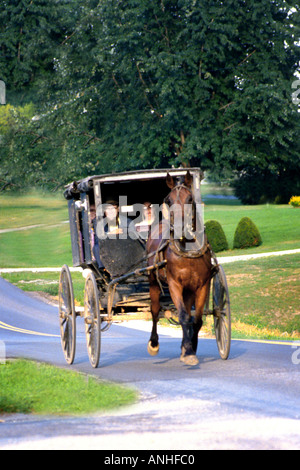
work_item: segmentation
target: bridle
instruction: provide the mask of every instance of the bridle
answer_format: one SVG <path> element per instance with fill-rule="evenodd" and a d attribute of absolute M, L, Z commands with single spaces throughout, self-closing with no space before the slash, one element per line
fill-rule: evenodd
<path fill-rule="evenodd" d="M 176 191 L 175 201 L 172 201 L 172 205 L 178 205 L 182 206 L 182 203 L 180 199 L 180 192 L 183 190 L 187 190 L 190 195 L 192 199 L 192 203 L 188 205 L 191 205 L 193 210 L 193 227 L 194 229 L 195 205 L 193 194 L 190 188 L 183 184 L 178 184 L 180 185 L 175 186 L 166 197 L 163 202 L 166 205 L 170 208 L 170 196 L 172 192 Z M 170 220 L 169 220 L 172 237 L 174 236 L 174 211 L 172 211 L 170 215 Z"/>
<path fill-rule="evenodd" d="M 182 247 L 181 243 L 184 239 L 184 237 L 180 240 L 175 239 L 174 236 L 175 229 L 174 226 L 174 212 L 171 212 L 170 217 L 170 231 L 171 237 L 169 241 L 169 245 L 171 250 L 177 255 L 186 258 L 199 258 L 203 256 L 207 251 L 210 247 L 206 238 L 204 245 L 201 247 L 197 238 L 197 234 L 194 238 L 195 245 L 195 249 L 186 251 Z M 176 190 L 176 195 L 175 199 L 172 203 L 172 205 L 178 204 L 182 205 L 180 198 L 180 192 L 184 189 L 189 192 L 192 198 L 193 216 L 193 232 L 195 232 L 195 222 L 196 212 L 195 203 L 194 199 L 193 194 L 190 188 L 183 184 L 178 184 L 180 185 L 175 186 L 164 200 L 163 202 L 169 207 L 170 207 L 167 201 L 170 201 L 170 194 Z"/>
<path fill-rule="evenodd" d="M 186 190 L 189 192 L 194 202 L 194 200 L 193 195 L 191 190 L 186 185 L 182 184 L 175 186 L 166 197 L 163 202 L 168 205 L 167 201 L 170 197 L 171 193 L 176 190 L 176 196 L 174 204 L 181 204 L 180 199 L 180 194 L 181 190 L 185 189 Z"/>

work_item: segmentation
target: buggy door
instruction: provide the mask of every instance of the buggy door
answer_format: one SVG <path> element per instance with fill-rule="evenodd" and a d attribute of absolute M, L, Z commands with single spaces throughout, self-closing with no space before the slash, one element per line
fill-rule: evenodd
<path fill-rule="evenodd" d="M 87 193 L 81 193 L 79 200 L 72 199 L 68 201 L 71 238 L 73 261 L 73 266 L 81 266 L 85 264 L 90 264 L 93 262 L 92 255 L 92 233 L 90 211 L 90 201 Z"/>

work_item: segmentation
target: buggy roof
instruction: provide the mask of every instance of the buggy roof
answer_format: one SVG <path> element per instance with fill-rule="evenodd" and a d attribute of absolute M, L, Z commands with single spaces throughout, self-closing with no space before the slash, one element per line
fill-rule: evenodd
<path fill-rule="evenodd" d="M 202 181 L 203 177 L 203 172 L 198 168 L 182 168 L 176 169 L 170 168 L 172 169 L 154 169 L 130 171 L 126 172 L 100 175 L 94 175 L 80 180 L 72 183 L 66 186 L 66 189 L 73 190 L 76 188 L 78 192 L 85 192 L 90 189 L 92 189 L 94 185 L 94 181 L 106 183 L 128 182 L 133 181 L 138 181 L 156 179 L 165 179 L 168 173 L 176 177 L 184 176 L 188 170 L 193 174 L 197 174 Z"/>

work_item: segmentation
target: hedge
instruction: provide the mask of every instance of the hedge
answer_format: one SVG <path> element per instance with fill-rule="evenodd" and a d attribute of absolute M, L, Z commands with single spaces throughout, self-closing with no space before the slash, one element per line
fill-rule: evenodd
<path fill-rule="evenodd" d="M 221 251 L 228 250 L 229 248 L 225 233 L 224 232 L 221 225 L 218 221 L 214 220 L 211 220 L 206 222 L 205 226 L 206 230 L 206 234 L 209 242 L 214 252 L 216 252 L 216 253 Z"/>
<path fill-rule="evenodd" d="M 262 244 L 262 239 L 258 229 L 252 220 L 248 217 L 244 217 L 239 222 L 235 232 L 233 248 L 241 249 L 259 246 Z"/>

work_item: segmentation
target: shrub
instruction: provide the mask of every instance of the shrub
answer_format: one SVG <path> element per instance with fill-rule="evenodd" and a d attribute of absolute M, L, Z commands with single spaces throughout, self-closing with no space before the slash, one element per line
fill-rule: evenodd
<path fill-rule="evenodd" d="M 300 207 L 300 196 L 295 196 L 291 197 L 291 198 L 289 202 L 289 206 L 290 205 L 294 207 Z"/>
<path fill-rule="evenodd" d="M 262 241 L 261 236 L 258 229 L 252 220 L 248 217 L 245 217 L 240 220 L 235 232 L 233 248 L 248 248 L 261 245 Z"/>
<path fill-rule="evenodd" d="M 209 242 L 214 252 L 218 252 L 226 250 L 230 249 L 229 248 L 228 243 L 224 232 L 219 222 L 215 220 L 211 220 L 205 223 L 206 230 L 206 234 Z"/>

